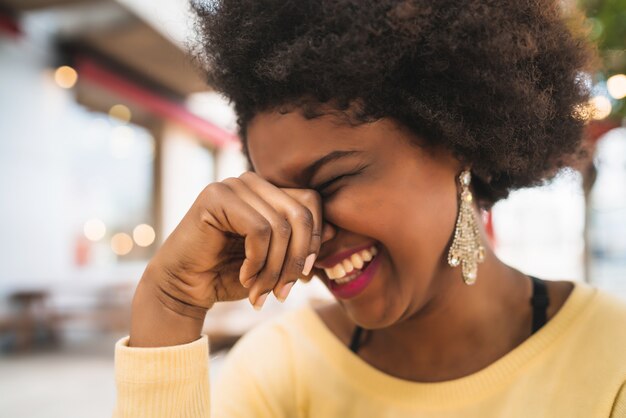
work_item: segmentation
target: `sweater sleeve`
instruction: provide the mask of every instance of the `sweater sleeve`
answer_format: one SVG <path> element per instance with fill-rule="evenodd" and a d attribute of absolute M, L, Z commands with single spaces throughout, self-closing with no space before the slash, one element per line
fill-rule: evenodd
<path fill-rule="evenodd" d="M 269 323 L 260 325 L 243 336 L 228 353 L 214 380 L 214 384 L 209 385 L 209 348 L 207 336 L 187 344 L 168 347 L 148 348 L 128 347 L 128 337 L 120 339 L 115 345 L 115 362 L 117 397 L 113 418 L 172 418 L 176 417 L 195 418 L 274 418 L 298 416 L 296 409 L 292 362 L 287 336 L 277 327 Z"/>
<path fill-rule="evenodd" d="M 621 387 L 618 393 L 613 406 L 610 418 L 626 418 L 626 381 Z"/>
<path fill-rule="evenodd" d="M 136 418 L 143 417 L 157 418 L 186 417 L 190 418 L 209 417 L 208 338 L 204 336 L 194 342 L 175 346 L 150 348 L 128 347 L 128 336 L 119 340 L 115 346 L 115 376 L 117 391 L 117 400 L 113 414 L 113 418 Z"/>

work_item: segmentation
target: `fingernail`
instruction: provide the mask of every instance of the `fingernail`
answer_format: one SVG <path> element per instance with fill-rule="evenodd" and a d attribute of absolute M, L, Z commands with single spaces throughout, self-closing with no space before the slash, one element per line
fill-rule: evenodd
<path fill-rule="evenodd" d="M 260 310 L 262 307 L 269 293 L 270 292 L 267 292 L 258 297 L 253 307 L 254 307 L 255 310 Z"/>
<path fill-rule="evenodd" d="M 305 261 L 304 270 L 303 268 L 302 274 L 306 276 L 307 275 L 309 274 L 313 266 L 314 262 L 316 258 L 316 253 L 311 253 L 313 254 L 308 255 Z"/>
<path fill-rule="evenodd" d="M 283 302 L 284 302 L 288 295 L 292 287 L 295 282 L 289 282 L 282 288 L 277 299 L 282 303 Z"/>

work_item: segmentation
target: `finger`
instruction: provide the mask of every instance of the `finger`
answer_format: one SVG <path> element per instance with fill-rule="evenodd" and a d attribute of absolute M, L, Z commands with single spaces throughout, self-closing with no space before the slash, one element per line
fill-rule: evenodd
<path fill-rule="evenodd" d="M 308 282 L 313 277 L 312 268 L 315 261 L 320 252 L 323 222 L 322 198 L 316 190 L 307 189 L 283 188 L 282 190 L 305 207 L 311 212 L 313 219 L 313 224 L 307 257 L 305 261 L 305 266 L 301 278 L 303 281 Z"/>
<path fill-rule="evenodd" d="M 244 201 L 227 185 L 220 182 L 215 182 L 207 186 L 203 195 L 211 197 L 201 206 L 207 209 L 202 212 L 203 217 L 211 217 L 204 222 L 213 226 L 214 225 L 222 231 L 226 231 L 244 237 L 245 259 L 240 269 L 239 280 L 246 279 L 259 272 L 266 263 L 270 246 L 272 228 L 268 220 L 250 205 Z M 228 207 L 228 211 L 223 209 Z"/>
<path fill-rule="evenodd" d="M 273 289 L 277 299 L 281 301 L 285 300 L 292 286 L 303 273 L 307 257 L 310 253 L 311 237 L 314 227 L 314 216 L 308 208 L 285 192 L 286 189 L 279 188 L 261 178 L 255 173 L 243 173 L 241 178 L 283 216 L 287 219 L 292 229 L 286 255 L 279 278 Z"/>
<path fill-rule="evenodd" d="M 229 185 L 238 196 L 265 217 L 272 226 L 272 234 L 266 263 L 251 283 L 247 281 L 244 285 L 249 288 L 249 298 L 251 303 L 255 308 L 260 309 L 270 291 L 275 287 L 279 280 L 287 258 L 288 248 L 293 229 L 285 215 L 281 211 L 277 210 L 275 201 L 281 199 L 269 193 L 269 196 L 263 193 L 259 193 L 251 188 L 241 178 L 228 178 L 222 182 Z M 283 194 L 279 190 L 277 194 Z M 263 198 L 259 195 L 263 194 Z"/>

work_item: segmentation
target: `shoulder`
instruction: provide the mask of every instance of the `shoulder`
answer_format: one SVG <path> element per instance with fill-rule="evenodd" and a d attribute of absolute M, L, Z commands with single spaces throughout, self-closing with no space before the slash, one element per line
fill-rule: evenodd
<path fill-rule="evenodd" d="M 578 286 L 582 286 L 586 292 L 590 293 L 590 300 L 588 312 L 590 321 L 599 326 L 598 332 L 606 334 L 609 330 L 614 337 L 619 337 L 626 346 L 626 300 L 606 290 L 584 283 L 579 283 Z"/>
<path fill-rule="evenodd" d="M 580 369 L 593 369 L 593 373 L 605 379 L 621 385 L 626 379 L 626 365 L 623 354 L 626 350 L 626 301 L 608 291 L 584 282 L 577 282 L 575 290 L 571 296 L 572 300 L 565 302 L 570 304 L 568 309 L 561 318 L 559 324 L 563 326 L 563 331 L 567 330 L 556 345 L 560 348 L 560 358 L 573 362 L 572 364 L 585 364 L 589 365 Z"/>
<path fill-rule="evenodd" d="M 562 323 L 567 323 L 571 333 L 584 339 L 585 345 L 590 347 L 609 344 L 626 349 L 626 300 L 625 300 L 606 290 L 585 282 L 571 282 L 575 284 L 575 289 L 565 303 L 568 307 L 561 320 Z"/>
<path fill-rule="evenodd" d="M 611 418 L 626 417 L 626 362 L 623 355 L 626 351 L 626 300 L 608 291 L 594 287 L 595 294 L 588 313 L 589 317 L 589 322 L 586 327 L 588 331 L 584 337 L 587 344 L 593 352 L 587 352 L 587 357 L 596 368 L 604 371 L 605 378 L 611 384 L 610 376 L 617 376 L 613 384 L 618 386 L 611 412 Z"/>

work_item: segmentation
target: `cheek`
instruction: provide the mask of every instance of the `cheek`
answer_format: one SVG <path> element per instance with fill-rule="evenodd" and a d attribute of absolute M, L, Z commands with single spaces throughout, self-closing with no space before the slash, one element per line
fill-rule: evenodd
<path fill-rule="evenodd" d="M 388 248 L 390 254 L 399 265 L 417 264 L 426 267 L 435 265 L 440 259 L 442 254 L 446 249 L 453 230 L 456 218 L 457 202 L 455 186 L 452 182 L 441 181 L 437 183 L 433 181 L 417 183 L 414 178 L 399 182 L 397 178 L 368 184 L 362 187 L 350 187 L 339 191 L 324 203 L 324 215 L 326 219 L 349 233 L 357 234 L 380 241 Z"/>
<path fill-rule="evenodd" d="M 421 173 L 410 176 L 404 175 L 386 177 L 362 187 L 347 188 L 339 192 L 325 204 L 325 212 L 329 220 L 349 233 L 357 234 L 380 241 L 387 248 L 395 277 L 408 278 L 413 281 L 418 277 L 424 284 L 445 261 L 448 245 L 455 225 L 457 209 L 457 192 L 451 174 L 427 175 Z"/>
<path fill-rule="evenodd" d="M 411 275 L 422 277 L 431 275 L 439 264 L 445 252 L 453 230 L 456 213 L 456 202 L 454 193 L 446 193 L 440 190 L 430 190 L 426 192 L 418 189 L 395 196 L 395 204 L 388 204 L 388 215 L 385 222 L 387 226 L 385 234 L 388 238 L 390 253 L 395 257 L 398 266 L 404 266 L 411 269 Z"/>
<path fill-rule="evenodd" d="M 365 187 L 347 187 L 337 192 L 329 199 L 323 201 L 323 212 L 324 220 L 327 220 L 341 229 L 353 234 L 361 235 L 383 241 L 380 237 L 384 230 L 389 227 L 388 222 L 388 212 L 390 206 L 386 196 L 379 191 L 378 188 L 372 185 Z"/>

